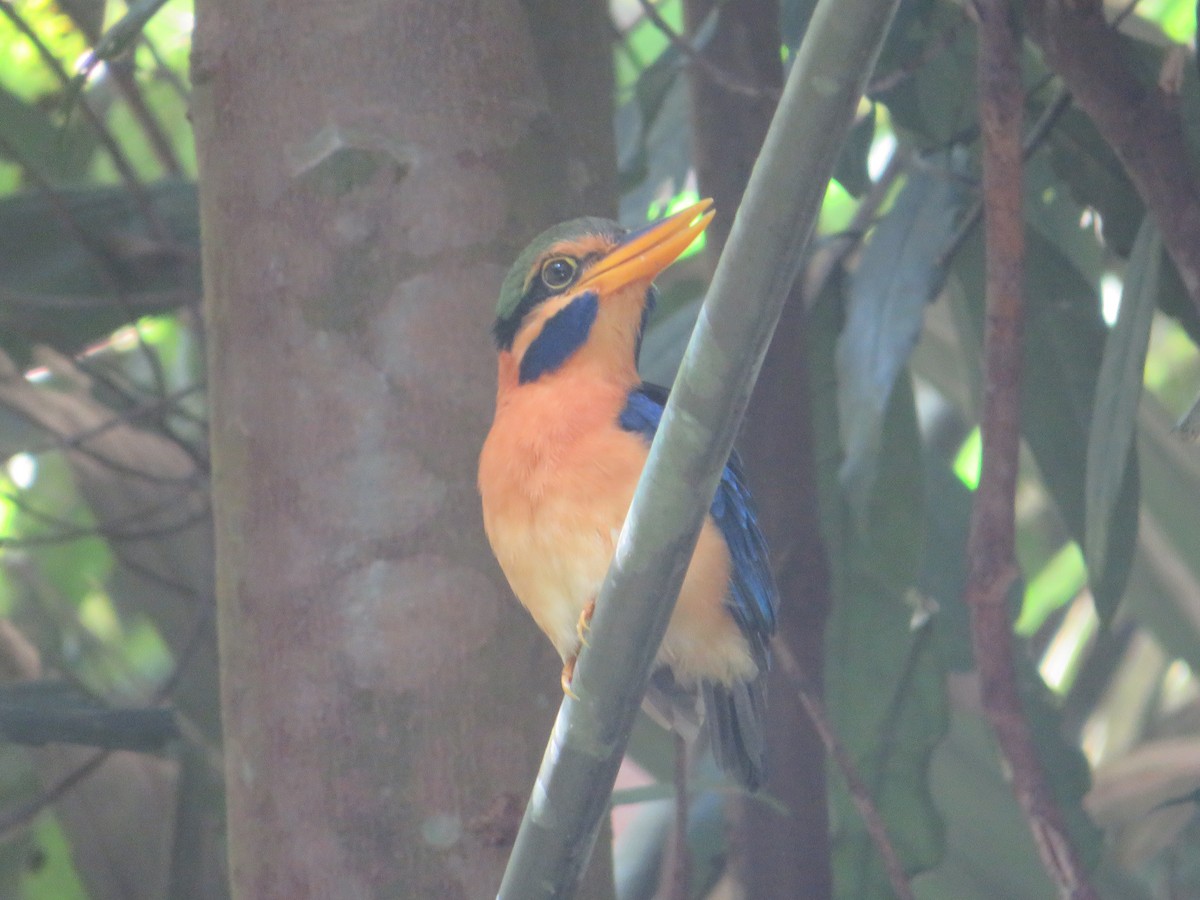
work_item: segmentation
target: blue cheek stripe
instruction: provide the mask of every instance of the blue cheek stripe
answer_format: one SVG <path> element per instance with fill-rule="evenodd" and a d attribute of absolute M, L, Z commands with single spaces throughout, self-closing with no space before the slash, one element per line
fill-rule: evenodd
<path fill-rule="evenodd" d="M 581 295 L 547 320 L 541 332 L 528 348 L 522 358 L 519 369 L 519 383 L 523 384 L 534 381 L 542 375 L 557 370 L 577 350 L 585 343 L 598 314 L 598 295 L 593 291 Z"/>

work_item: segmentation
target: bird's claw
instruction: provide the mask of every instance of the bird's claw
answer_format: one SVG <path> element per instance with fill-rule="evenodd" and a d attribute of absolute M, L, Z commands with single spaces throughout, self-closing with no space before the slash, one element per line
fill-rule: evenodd
<path fill-rule="evenodd" d="M 590 629 L 590 623 L 595 611 L 595 599 L 588 601 L 583 608 L 576 626 L 577 637 L 581 646 L 590 646 L 586 635 Z M 571 686 L 578 655 L 573 655 L 567 659 L 564 664 L 561 676 L 561 684 L 564 695 L 578 701 L 578 696 L 573 690 Z"/>
<path fill-rule="evenodd" d="M 590 630 L 590 624 L 595 611 L 595 600 L 593 599 L 586 603 L 581 612 L 576 628 L 577 636 L 582 646 L 590 646 L 586 636 Z"/>
<path fill-rule="evenodd" d="M 561 675 L 561 685 L 564 695 L 569 697 L 574 700 L 578 701 L 579 697 L 573 690 L 571 686 L 572 681 L 577 658 L 576 656 L 571 656 L 566 661 L 563 667 Z"/>

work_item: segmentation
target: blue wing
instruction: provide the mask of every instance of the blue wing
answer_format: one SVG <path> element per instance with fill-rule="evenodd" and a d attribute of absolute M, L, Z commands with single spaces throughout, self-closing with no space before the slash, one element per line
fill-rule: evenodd
<path fill-rule="evenodd" d="M 706 730 L 717 764 L 753 792 L 766 780 L 765 690 L 769 661 L 768 642 L 776 627 L 777 590 L 768 562 L 766 547 L 737 456 L 733 454 L 725 467 L 709 511 L 726 541 L 732 561 L 726 604 L 749 645 L 758 666 L 758 675 L 749 682 L 726 684 L 704 681 L 698 686 L 704 702 Z M 651 440 L 659 425 L 668 391 L 645 383 L 630 394 L 618 421 L 621 427 Z M 647 698 L 652 709 L 684 704 L 669 670 L 661 670 L 653 676 Z M 687 721 L 686 709 L 674 722 Z"/>
<path fill-rule="evenodd" d="M 728 601 L 729 608 L 760 662 L 766 660 L 766 645 L 776 627 L 777 589 L 770 568 L 765 540 L 759 527 L 751 496 L 745 482 L 740 461 L 734 452 L 723 471 L 710 511 L 727 544 L 731 558 L 731 580 Z M 645 384 L 631 392 L 619 419 L 622 429 L 642 434 L 649 440 L 653 438 L 661 419 L 668 391 L 655 385 Z"/>

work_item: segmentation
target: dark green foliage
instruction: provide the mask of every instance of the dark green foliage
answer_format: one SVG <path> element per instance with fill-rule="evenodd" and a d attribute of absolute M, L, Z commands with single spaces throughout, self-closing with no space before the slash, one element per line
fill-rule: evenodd
<path fill-rule="evenodd" d="M 883 424 L 891 393 L 921 332 L 925 308 L 941 289 L 945 276 L 943 257 L 967 199 L 960 175 L 947 153 L 916 163 L 891 210 L 874 230 L 846 287 L 846 323 L 839 336 L 837 355 L 839 423 L 844 457 L 840 476 L 852 508 L 861 523 L 865 519 L 878 465 L 884 453 Z"/>
<path fill-rule="evenodd" d="M 0 285 L 0 348 L 21 365 L 29 360 L 34 344 L 47 344 L 65 353 L 75 353 L 137 317 L 197 306 L 200 294 L 199 231 L 194 184 L 162 181 L 145 189 L 147 198 L 170 231 L 168 242 L 155 237 L 128 191 L 120 188 L 84 187 L 59 190 L 53 200 L 40 192 L 23 193 L 0 200 Z"/>

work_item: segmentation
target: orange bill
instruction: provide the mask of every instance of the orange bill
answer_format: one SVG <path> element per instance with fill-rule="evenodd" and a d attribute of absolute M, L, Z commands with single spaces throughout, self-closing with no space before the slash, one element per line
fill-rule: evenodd
<path fill-rule="evenodd" d="M 714 216 L 711 199 L 704 199 L 669 217 L 635 230 L 624 237 L 615 249 L 588 270 L 578 287 L 597 291 L 602 298 L 628 285 L 640 282 L 648 283 L 671 264 L 706 228 Z"/>

